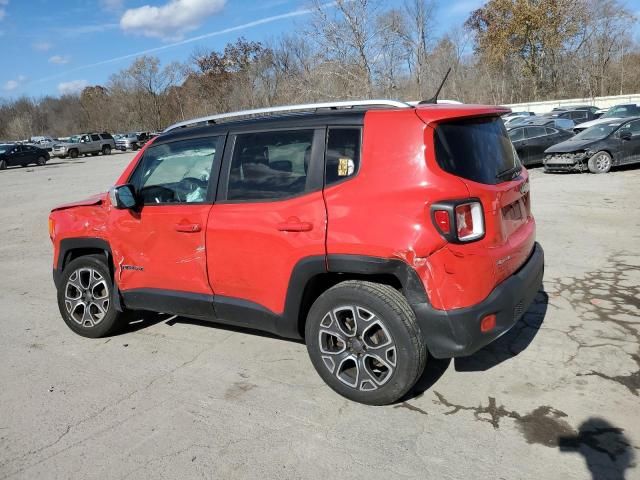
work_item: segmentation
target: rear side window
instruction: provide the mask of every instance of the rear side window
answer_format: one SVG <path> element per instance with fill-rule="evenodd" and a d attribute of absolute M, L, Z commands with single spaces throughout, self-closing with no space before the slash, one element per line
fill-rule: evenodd
<path fill-rule="evenodd" d="M 361 144 L 361 128 L 329 128 L 328 135 L 326 153 L 326 160 L 325 183 L 328 186 L 355 175 L 359 169 Z"/>
<path fill-rule="evenodd" d="M 289 131 L 277 131 L 242 134 L 237 135 L 233 152 L 227 192 L 227 200 L 272 200 L 290 197 L 304 193 L 307 189 L 307 181 L 314 135 L 314 130 L 293 130 Z"/>
<path fill-rule="evenodd" d="M 502 122 L 499 117 L 491 117 L 460 120 L 438 124 L 435 132 L 435 150 L 437 162 L 442 169 L 449 173 L 477 182 L 487 184 L 495 184 L 509 180 L 519 172 L 521 168 L 519 161 Z"/>
<path fill-rule="evenodd" d="M 114 138 L 110 135 L 111 134 L 106 133 L 102 134 L 101 135 L 102 139 L 105 140 L 110 140 Z"/>
<path fill-rule="evenodd" d="M 91 140 L 94 141 L 98 141 L 100 140 L 100 136 L 96 134 L 92 134 L 91 136 Z"/>

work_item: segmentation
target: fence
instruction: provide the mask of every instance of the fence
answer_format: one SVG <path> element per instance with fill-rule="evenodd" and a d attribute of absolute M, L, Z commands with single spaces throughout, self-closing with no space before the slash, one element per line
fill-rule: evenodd
<path fill-rule="evenodd" d="M 631 103 L 640 104 L 640 94 L 631 94 L 629 95 L 608 96 L 602 97 L 569 99 L 522 103 L 504 105 L 515 111 L 529 111 L 538 114 L 547 112 L 557 107 L 576 105 L 593 105 L 599 108 L 608 108 L 618 104 Z"/>

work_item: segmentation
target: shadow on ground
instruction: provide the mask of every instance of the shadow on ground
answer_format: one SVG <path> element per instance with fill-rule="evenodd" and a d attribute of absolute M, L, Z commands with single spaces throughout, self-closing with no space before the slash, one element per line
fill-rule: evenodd
<path fill-rule="evenodd" d="M 575 435 L 560 437 L 558 441 L 558 446 L 561 452 L 581 454 L 584 458 L 593 480 L 624 480 L 626 470 L 634 466 L 634 449 L 629 440 L 624 434 L 622 429 L 611 425 L 607 420 L 597 417 L 593 417 L 581 424 Z"/>
<path fill-rule="evenodd" d="M 548 307 L 548 295 L 543 288 L 538 293 L 528 310 L 513 328 L 499 338 L 471 356 L 455 358 L 455 371 L 469 372 L 474 371 L 485 371 L 520 354 L 531 344 L 542 326 Z"/>

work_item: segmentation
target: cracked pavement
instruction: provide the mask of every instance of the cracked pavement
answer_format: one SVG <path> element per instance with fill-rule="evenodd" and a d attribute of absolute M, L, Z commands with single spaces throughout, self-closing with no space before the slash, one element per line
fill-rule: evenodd
<path fill-rule="evenodd" d="M 429 359 L 427 370 L 410 396 L 392 407 L 368 407 L 346 401 L 324 385 L 311 366 L 303 344 L 239 330 L 159 316 L 144 316 L 124 334 L 106 339 L 90 340 L 74 335 L 59 317 L 51 274 L 51 247 L 47 234 L 47 213 L 52 206 L 107 189 L 132 157 L 130 153 L 68 161 L 53 160 L 44 168 L 9 169 L 0 173 L 0 259 L 0 478 L 283 478 L 365 478 L 640 479 L 640 209 L 637 203 L 640 168 L 619 170 L 607 175 L 544 175 L 539 168 L 531 171 L 532 203 L 546 257 L 545 286 L 524 318 L 499 340 L 471 357 L 447 361 Z"/>

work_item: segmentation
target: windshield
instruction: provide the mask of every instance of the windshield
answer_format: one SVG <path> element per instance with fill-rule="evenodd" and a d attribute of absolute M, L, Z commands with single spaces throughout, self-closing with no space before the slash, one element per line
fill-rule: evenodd
<path fill-rule="evenodd" d="M 495 184 L 509 180 L 520 171 L 521 166 L 509 137 L 503 124 L 498 117 L 470 119 L 443 123 L 436 128 L 435 143 L 436 158 L 441 168 L 448 172 L 473 181 L 488 184 Z"/>
<path fill-rule="evenodd" d="M 633 116 L 640 115 L 640 109 L 635 105 L 624 105 L 610 108 L 601 118 L 624 118 Z"/>
<path fill-rule="evenodd" d="M 620 123 L 611 123 L 609 124 L 605 123 L 588 128 L 582 132 L 573 137 L 573 140 L 595 140 L 604 138 L 609 135 L 619 127 Z"/>
<path fill-rule="evenodd" d="M 71 137 L 66 141 L 69 143 L 79 143 L 80 141 L 81 136 L 77 135 Z"/>

